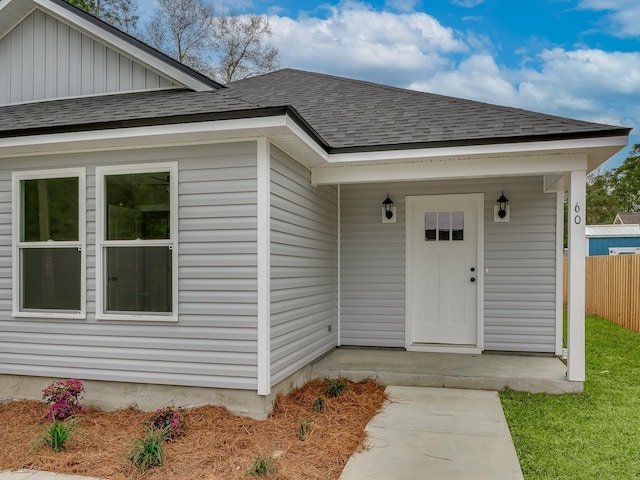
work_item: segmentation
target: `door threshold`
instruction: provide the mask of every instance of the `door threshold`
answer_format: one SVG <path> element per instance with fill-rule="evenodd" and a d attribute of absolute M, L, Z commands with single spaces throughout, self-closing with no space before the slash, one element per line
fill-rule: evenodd
<path fill-rule="evenodd" d="M 421 352 L 448 353 L 481 354 L 482 353 L 482 349 L 474 345 L 444 344 L 415 343 L 411 343 L 405 350 L 410 351 Z"/>

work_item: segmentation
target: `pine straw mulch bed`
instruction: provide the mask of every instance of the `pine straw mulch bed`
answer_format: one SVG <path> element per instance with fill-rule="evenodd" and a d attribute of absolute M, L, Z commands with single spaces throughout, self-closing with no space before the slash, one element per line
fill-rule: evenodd
<path fill-rule="evenodd" d="M 273 412 L 267 420 L 260 421 L 233 415 L 223 407 L 205 406 L 186 410 L 184 414 L 186 433 L 166 445 L 164 465 L 139 474 L 128 459 L 133 439 L 143 437 L 148 430 L 144 423 L 153 415 L 130 408 L 110 413 L 91 408 L 77 418 L 65 450 L 56 453 L 39 442 L 51 421 L 45 419 L 46 405 L 35 401 L 16 401 L 0 406 L 0 423 L 2 431 L 2 445 L 0 449 L 0 470 L 32 469 L 112 479 L 161 480 L 217 480 L 248 479 L 246 473 L 258 457 L 276 454 L 276 473 L 268 474 L 268 479 L 338 479 L 350 456 L 363 445 L 366 424 L 381 408 L 385 399 L 384 388 L 370 381 L 355 383 L 345 380 L 349 387 L 341 396 L 333 398 L 326 397 L 324 382 L 314 381 L 287 395 L 278 397 Z M 310 421 L 310 432 L 305 440 L 298 439 L 299 419 Z M 324 410 L 318 414 L 311 405 L 319 395 L 325 396 Z"/>

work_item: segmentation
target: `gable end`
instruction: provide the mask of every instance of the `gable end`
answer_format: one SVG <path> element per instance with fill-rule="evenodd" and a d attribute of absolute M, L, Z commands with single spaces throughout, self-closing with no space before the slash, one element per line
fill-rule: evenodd
<path fill-rule="evenodd" d="M 0 40 L 0 105 L 79 96 L 172 88 L 182 86 L 135 61 L 102 44 L 83 33 L 39 9 L 35 9 Z"/>

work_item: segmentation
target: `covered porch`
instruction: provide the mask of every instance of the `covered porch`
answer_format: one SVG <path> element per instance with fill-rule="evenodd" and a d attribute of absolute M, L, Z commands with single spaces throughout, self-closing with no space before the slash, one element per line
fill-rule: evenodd
<path fill-rule="evenodd" d="M 557 394 L 572 393 L 580 393 L 583 389 L 583 381 L 568 381 L 567 376 L 567 366 L 555 356 L 498 354 L 492 353 L 472 354 L 413 352 L 396 349 L 339 347 L 317 361 L 312 366 L 312 377 L 317 378 L 333 378 L 342 377 L 355 381 L 372 379 L 383 385 L 441 387 L 501 391 L 507 387 L 517 391 Z"/>

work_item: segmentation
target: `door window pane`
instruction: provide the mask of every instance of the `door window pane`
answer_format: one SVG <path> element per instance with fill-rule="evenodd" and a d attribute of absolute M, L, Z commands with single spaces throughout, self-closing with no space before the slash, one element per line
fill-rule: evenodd
<path fill-rule="evenodd" d="M 21 268 L 22 272 L 21 281 L 22 309 L 50 310 L 60 310 L 77 311 L 81 309 L 81 252 L 76 248 L 23 248 L 21 252 Z"/>
<path fill-rule="evenodd" d="M 22 210 L 20 239 L 22 242 L 55 241 L 77 241 L 79 237 L 79 180 L 76 176 L 66 178 L 50 178 L 21 180 L 21 188 Z"/>
<path fill-rule="evenodd" d="M 425 241 L 436 241 L 437 219 L 437 214 L 434 212 L 429 212 L 425 214 Z"/>
<path fill-rule="evenodd" d="M 438 241 L 448 241 L 450 238 L 451 220 L 451 216 L 450 212 L 438 212 Z"/>
<path fill-rule="evenodd" d="M 172 281 L 172 250 L 165 246 L 147 246 L 145 247 L 105 247 L 107 275 L 106 294 L 106 311 L 111 312 L 157 312 L 168 313 L 172 311 Z"/>
<path fill-rule="evenodd" d="M 135 240 L 170 239 L 170 173 L 162 172 L 110 175 L 105 177 L 106 201 L 106 240 Z"/>
<path fill-rule="evenodd" d="M 460 241 L 464 240 L 464 212 L 452 212 L 452 240 L 456 241 Z"/>

